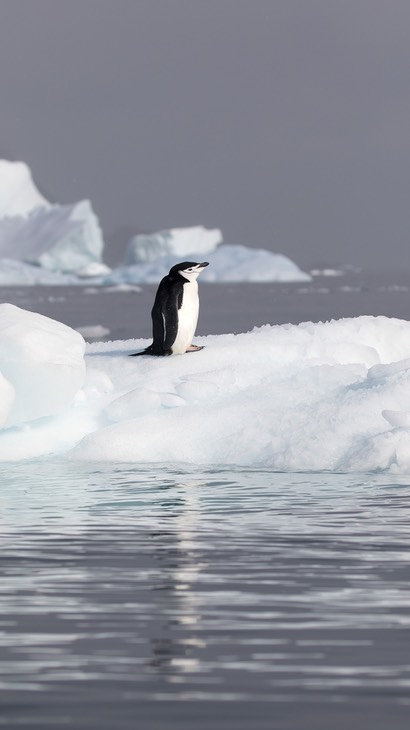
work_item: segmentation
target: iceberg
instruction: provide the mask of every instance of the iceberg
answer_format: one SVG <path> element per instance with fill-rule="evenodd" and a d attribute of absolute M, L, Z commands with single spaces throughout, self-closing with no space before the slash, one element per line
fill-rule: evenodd
<path fill-rule="evenodd" d="M 16 260 L 52 272 L 61 272 L 78 276 L 99 276 L 107 274 L 110 269 L 103 264 L 102 257 L 104 243 L 100 225 L 89 200 L 84 200 L 72 205 L 51 204 L 39 193 L 32 180 L 30 171 L 24 163 L 0 160 L 0 259 Z M 1 273 L 2 265 L 0 265 L 0 283 L 11 283 Z M 36 282 L 41 283 L 41 271 Z"/>
<path fill-rule="evenodd" d="M 134 236 L 129 243 L 124 262 L 127 267 L 137 264 L 153 262 L 162 257 L 172 256 L 174 261 L 190 260 L 186 257 L 194 254 L 200 257 L 213 251 L 222 240 L 222 232 L 218 229 L 207 229 L 201 225 L 192 227 L 176 228 L 154 233 Z"/>
<path fill-rule="evenodd" d="M 229 282 L 233 283 L 248 282 L 260 283 L 273 282 L 304 282 L 311 281 L 311 277 L 300 269 L 293 261 L 281 254 L 276 254 L 266 250 L 249 248 L 244 246 L 223 244 L 214 251 L 206 255 L 207 259 L 211 265 L 201 276 L 201 282 L 216 283 Z M 169 271 L 176 262 L 175 255 L 166 255 L 150 263 L 119 267 L 103 278 L 104 285 L 109 286 L 125 284 L 131 284 L 158 283 Z M 195 252 L 187 256 L 187 260 L 199 261 L 203 258 Z"/>
<path fill-rule="evenodd" d="M 5 258 L 0 260 L 0 286 L 36 286 L 34 285 L 59 286 L 75 285 L 85 282 L 73 274 L 66 274 L 56 271 L 50 271 L 46 269 L 14 259 L 9 259 Z"/>
<path fill-rule="evenodd" d="M 32 210 L 38 207 L 49 208 L 51 205 L 45 197 L 38 190 L 33 181 L 30 169 L 24 162 L 13 162 L 0 159 L 0 218 L 7 216 L 24 216 Z"/>
<path fill-rule="evenodd" d="M 0 461 L 47 457 L 82 461 L 250 466 L 283 471 L 356 471 L 386 470 L 410 474 L 410 322 L 381 316 L 366 316 L 325 322 L 275 326 L 267 325 L 249 332 L 195 338 L 206 348 L 199 352 L 160 358 L 127 356 L 150 343 L 146 340 L 96 342 L 85 347 L 82 337 L 59 323 L 8 305 L 0 306 L 0 422 Z"/>
<path fill-rule="evenodd" d="M 290 259 L 286 256 L 262 249 L 251 248 L 240 245 L 225 244 L 219 246 L 210 258 L 211 266 L 203 272 L 202 280 L 209 282 L 243 282 L 247 281 L 256 283 L 267 282 L 288 282 L 311 281 L 311 276 L 304 272 Z"/>
<path fill-rule="evenodd" d="M 210 259 L 212 266 L 203 277 L 204 282 L 245 282 L 308 281 L 312 278 L 285 256 L 266 250 L 237 245 L 222 244 L 223 238 L 220 228 L 208 229 L 201 225 L 168 229 L 150 234 L 134 236 L 129 243 L 123 265 L 112 271 L 103 262 L 104 241 L 101 227 L 89 200 L 83 200 L 72 205 L 51 204 L 39 191 L 33 181 L 30 169 L 25 163 L 0 160 L 0 285 L 81 285 L 85 276 L 97 286 L 124 286 L 159 282 L 177 261 Z"/>
<path fill-rule="evenodd" d="M 147 235 L 139 235 L 131 239 L 125 258 L 124 265 L 113 270 L 102 282 L 106 285 L 158 283 L 176 262 L 185 260 L 200 261 L 205 257 L 212 264 L 202 275 L 201 280 L 209 282 L 288 282 L 311 281 L 311 276 L 301 270 L 295 263 L 285 256 L 267 250 L 247 247 L 242 245 L 222 244 L 222 232 L 218 229 L 208 230 L 202 226 L 178 228 Z"/>

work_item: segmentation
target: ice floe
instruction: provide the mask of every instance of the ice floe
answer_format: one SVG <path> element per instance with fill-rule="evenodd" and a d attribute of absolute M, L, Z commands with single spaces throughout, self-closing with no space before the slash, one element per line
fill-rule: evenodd
<path fill-rule="evenodd" d="M 80 461 L 123 461 L 133 463 L 186 463 L 202 465 L 238 464 L 276 470 L 351 471 L 387 470 L 410 473 L 410 321 L 370 316 L 319 323 L 260 327 L 249 333 L 201 337 L 194 341 L 207 347 L 201 351 L 178 356 L 129 358 L 130 353 L 149 344 L 146 339 L 88 344 L 83 361 L 84 341 L 80 334 L 45 317 L 3 304 L 0 308 L 0 423 L 0 459 L 4 461 L 56 457 Z"/>

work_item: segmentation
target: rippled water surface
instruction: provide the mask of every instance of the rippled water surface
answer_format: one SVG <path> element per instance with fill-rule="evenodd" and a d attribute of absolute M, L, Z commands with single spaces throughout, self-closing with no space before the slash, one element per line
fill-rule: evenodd
<path fill-rule="evenodd" d="M 333 730 L 347 727 L 408 728 L 410 713 L 410 488 L 407 479 L 383 475 L 283 474 L 251 470 L 193 470 L 188 467 L 80 466 L 59 462 L 1 466 L 1 533 L 0 652 L 1 726 L 51 729 L 200 728 Z"/>

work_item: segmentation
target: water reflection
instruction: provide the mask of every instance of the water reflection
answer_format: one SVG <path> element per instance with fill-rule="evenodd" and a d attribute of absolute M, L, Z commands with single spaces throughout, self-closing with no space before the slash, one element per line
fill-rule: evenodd
<path fill-rule="evenodd" d="M 198 625 L 200 620 L 199 599 L 195 589 L 202 568 L 207 565 L 199 559 L 199 547 L 195 539 L 198 529 L 198 517 L 200 513 L 199 494 L 201 484 L 199 480 L 192 479 L 173 485 L 184 494 L 177 499 L 165 500 L 161 503 L 165 509 L 172 505 L 174 519 L 172 533 L 156 533 L 157 545 L 154 541 L 154 554 L 158 562 L 161 578 L 160 584 L 152 589 L 164 591 L 164 601 L 166 611 L 159 635 L 153 639 L 153 658 L 151 665 L 159 672 L 164 673 L 171 682 L 175 682 L 175 672 L 193 672 L 199 669 L 199 659 L 190 655 L 191 648 L 206 647 L 206 641 L 178 635 L 176 629 Z M 165 536 L 167 540 L 167 549 L 163 550 L 162 541 Z M 175 543 L 170 547 L 169 539 L 171 535 Z"/>
<path fill-rule="evenodd" d="M 58 462 L 36 463 L 35 469 L 24 463 L 10 470 L 2 467 L 1 500 L 0 687 L 20 699 L 8 718 L 20 722 L 25 703 L 38 702 L 47 715 L 57 696 L 77 728 L 82 701 L 100 717 L 100 726 L 109 719 L 100 709 L 108 701 L 125 713 L 121 727 L 134 727 L 126 714 L 135 703 L 200 702 L 208 704 L 230 701 L 262 705 L 280 702 L 292 711 L 296 703 L 339 703 L 347 714 L 353 703 L 371 700 L 403 706 L 408 696 L 410 677 L 407 644 L 410 619 L 409 558 L 409 487 L 405 479 L 394 483 L 381 476 L 274 474 L 264 471 L 172 468 L 162 471 L 132 466 L 88 468 Z M 237 712 L 235 727 L 245 722 L 246 710 Z"/>

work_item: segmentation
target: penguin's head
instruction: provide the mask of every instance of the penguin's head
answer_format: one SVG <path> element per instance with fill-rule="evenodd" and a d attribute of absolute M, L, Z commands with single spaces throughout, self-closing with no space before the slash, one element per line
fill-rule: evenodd
<path fill-rule="evenodd" d="M 186 261 L 181 263 L 177 264 L 171 268 L 169 274 L 173 276 L 179 275 L 190 281 L 196 280 L 198 276 L 209 263 L 205 262 L 199 263 Z"/>

